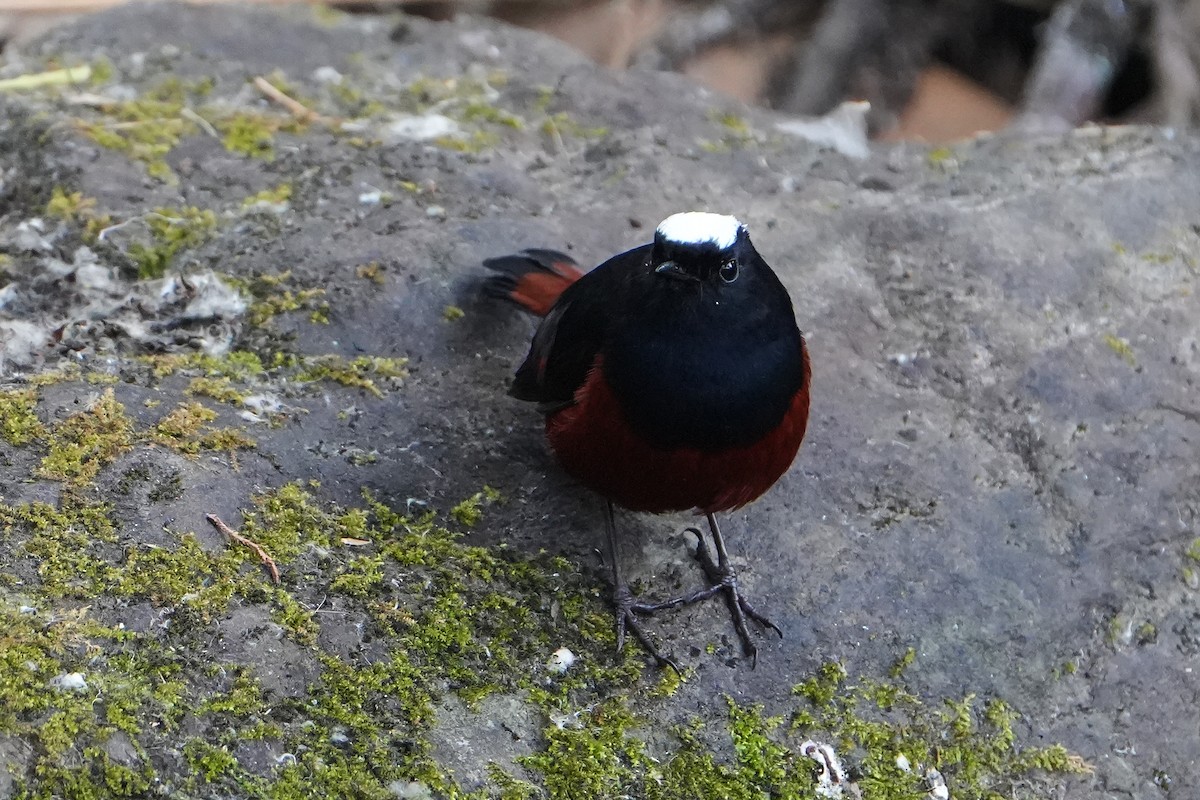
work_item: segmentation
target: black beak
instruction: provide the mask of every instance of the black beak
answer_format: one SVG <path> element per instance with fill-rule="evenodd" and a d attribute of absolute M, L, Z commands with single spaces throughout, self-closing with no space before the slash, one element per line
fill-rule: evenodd
<path fill-rule="evenodd" d="M 681 268 L 675 261 L 668 260 L 663 262 L 656 266 L 654 270 L 657 274 L 664 275 L 671 278 L 690 281 L 699 281 L 698 276 Z"/>

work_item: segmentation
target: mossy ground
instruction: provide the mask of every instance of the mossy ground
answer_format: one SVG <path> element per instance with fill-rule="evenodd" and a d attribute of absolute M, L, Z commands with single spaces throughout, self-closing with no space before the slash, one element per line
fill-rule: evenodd
<path fill-rule="evenodd" d="M 323 503 L 319 485 L 291 483 L 245 496 L 240 532 L 264 547 L 282 568 L 282 585 L 273 586 L 248 548 L 214 543 L 182 520 L 147 540 L 126 526 L 113 501 L 148 476 L 132 468 L 111 483 L 120 456 L 164 446 L 188 456 L 199 451 L 218 414 L 200 402 L 183 402 L 144 426 L 128 415 L 112 388 L 104 388 L 86 408 L 57 421 L 42 418 L 38 387 L 5 391 L 7 447 L 33 450 L 42 460 L 36 477 L 63 484 L 58 501 L 0 505 L 0 640 L 0 735 L 28 742 L 27 759 L 10 765 L 18 798 L 190 797 L 390 797 L 403 785 L 444 797 L 577 798 L 814 797 L 816 763 L 800 751 L 800 742 L 813 737 L 833 744 L 867 800 L 923 797 L 924 769 L 940 769 L 957 798 L 1000 798 L 1015 778 L 1080 769 L 1082 764 L 1060 748 L 1020 749 L 1012 731 L 1016 713 L 1000 700 L 976 702 L 972 696 L 930 708 L 902 684 L 914 654 L 901 654 L 892 677 L 851 681 L 835 662 L 795 688 L 796 701 L 774 714 L 729 700 L 725 718 L 679 725 L 651 746 L 644 734 L 686 688 L 688 676 L 649 671 L 634 645 L 616 655 L 605 589 L 563 558 L 465 545 L 453 528 L 482 524 L 488 504 L 505 500 L 489 486 L 455 506 L 446 516 L 400 514 L 367 494 L 352 508 Z M 541 715 L 545 724 L 534 750 L 505 769 L 493 763 L 488 783 L 464 788 L 438 761 L 431 743 L 439 698 L 451 692 L 473 707 L 493 692 L 518 697 Z M 249 613 L 267 621 L 307 679 L 287 689 L 273 683 L 250 643 L 209 653 L 229 619 Z M 206 365 L 236 388 L 256 378 L 262 362 L 238 354 Z M 579 656 L 578 664 L 561 676 L 547 669 L 548 655 L 564 645 Z M 158 625 L 126 626 L 121 620 L 133 608 L 146 608 Z M 160 378 L 189 363 L 157 362 Z M 77 672 L 81 687 L 59 685 Z"/>
<path fill-rule="evenodd" d="M 122 365 L 120 380 L 161 392 L 132 414 L 126 385 L 96 389 L 117 375 L 64 371 L 0 393 L 0 450 L 15 463 L 33 463 L 11 482 L 39 499 L 6 499 L 0 509 L 0 730 L 18 798 L 193 797 L 394 797 L 401 789 L 415 796 L 530 798 L 813 797 L 817 765 L 799 747 L 810 736 L 834 745 L 866 800 L 924 797 L 927 768 L 943 772 L 955 798 L 999 798 L 1014 784 L 1081 766 L 1060 748 L 1022 750 L 1015 741 L 1012 710 L 1000 700 L 930 704 L 906 690 L 901 667 L 890 678 L 849 678 L 836 662 L 817 668 L 789 702 L 770 709 L 728 701 L 721 713 L 700 718 L 682 710 L 690 676 L 649 672 L 634 645 L 617 655 L 604 585 L 562 557 L 466 545 L 460 529 L 485 525 L 494 490 L 470 491 L 443 516 L 402 514 L 366 494 L 354 505 L 334 506 L 317 483 L 267 482 L 216 498 L 243 510 L 239 531 L 265 547 L 282 569 L 282 584 L 273 586 L 251 551 L 220 540 L 195 513 L 150 530 L 128 518 L 144 489 L 146 503 L 203 510 L 208 486 L 185 471 L 165 468 L 154 455 L 164 453 L 238 484 L 239 459 L 255 458 L 257 438 L 234 410 L 264 388 L 286 394 L 316 381 L 348 404 L 402 388 L 409 374 L 403 358 L 298 355 L 275 340 L 268 346 L 217 356 L 170 353 Z M 351 147 L 374 151 L 373 126 L 394 113 L 448 115 L 460 128 L 431 145 L 471 156 L 518 137 L 542 137 L 549 153 L 609 137 L 610 130 L 555 108 L 557 88 L 510 92 L 503 72 L 359 87 L 350 70 L 341 84 L 294 88 L 279 74 L 270 80 L 329 120 L 359 120 L 364 134 L 333 133 Z M 217 92 L 233 97 L 244 85 L 230 86 L 213 79 L 167 77 L 128 99 L 78 111 L 75 128 L 100 147 L 129 156 L 156 185 L 181 183 L 167 158 L 182 139 L 213 129 L 227 154 L 257 168 L 315 129 L 273 108 L 233 109 L 212 102 Z M 464 786 L 439 760 L 433 743 L 439 699 L 454 694 L 472 709 L 497 692 L 521 699 L 543 722 L 529 754 L 491 770 L 485 786 Z M 268 216 L 311 199 L 301 179 L 280 184 L 274 174 L 242 200 L 211 210 L 180 203 L 130 214 L 140 237 L 124 250 L 140 279 L 178 270 L 183 256 L 222 235 L 229 221 Z M 330 320 L 326 290 L 293 278 L 286 267 L 236 278 L 249 300 L 248 327 L 263 328 L 281 315 L 301 313 L 318 326 Z M 80 241 L 94 245 L 112 224 L 111 211 L 69 187 L 56 187 L 35 211 L 77 227 Z M 742 119 L 714 111 L 709 148 L 725 151 L 765 145 Z M 58 416 L 45 408 L 46 386 L 62 380 L 93 400 Z M 433 190 L 400 174 L 388 196 L 403 202 Z M 549 654 L 565 645 L 580 658 L 563 676 L 546 669 Z M 126 78 L 112 62 L 93 67 L 97 92 Z M 387 268 L 370 261 L 356 269 L 357 281 L 382 286 Z M 447 321 L 462 318 L 458 306 L 444 306 Z M 662 731 L 661 717 L 684 720 Z"/>

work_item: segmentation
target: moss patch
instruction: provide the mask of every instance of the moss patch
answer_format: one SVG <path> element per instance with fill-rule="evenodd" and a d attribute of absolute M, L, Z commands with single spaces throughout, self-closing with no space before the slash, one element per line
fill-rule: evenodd
<path fill-rule="evenodd" d="M 107 504 L 68 491 L 57 504 L 0 505 L 0 533 L 6 549 L 20 559 L 6 567 L 39 610 L 26 613 L 0 593 L 0 658 L 20 658 L 0 681 L 0 731 L 35 742 L 34 754 L 17 773 L 22 797 L 141 797 L 167 769 L 183 792 L 260 798 L 323 796 L 394 797 L 397 787 L 449 797 L 549 798 L 634 796 L 654 799 L 812 797 L 815 764 L 801 750 L 801 739 L 822 736 L 845 757 L 865 799 L 917 797 L 924 769 L 936 767 L 949 781 L 954 797 L 989 798 L 1007 781 L 1081 766 L 1062 748 L 1015 748 L 1012 710 L 999 701 L 976 704 L 971 696 L 938 709 L 926 706 L 896 681 L 914 655 L 900 656 L 893 680 L 851 683 L 833 663 L 796 688 L 797 707 L 769 717 L 762 709 L 729 702 L 726 720 L 681 727 L 651 748 L 641 731 L 686 684 L 674 674 L 667 683 L 642 678 L 643 660 L 633 645 L 614 657 L 612 621 L 601 586 L 582 576 L 567 560 L 466 545 L 432 515 L 412 519 L 366 496 L 361 508 L 339 508 L 319 503 L 309 487 L 293 483 L 252 497 L 239 531 L 266 549 L 282 568 L 283 585 L 272 587 L 248 548 L 204 546 L 193 532 L 168 532 L 151 545 L 131 537 Z M 520 761 L 521 776 L 493 767 L 490 787 L 471 794 L 460 789 L 438 763 L 430 741 L 439 696 L 453 692 L 471 705 L 490 693 L 524 697 L 547 721 L 536 752 Z M 188 453 L 217 415 L 199 403 L 181 403 L 147 431 L 138 431 L 108 390 L 88 408 L 37 435 L 52 452 L 92 454 L 62 460 L 85 465 L 94 477 L 111 462 L 113 452 L 158 441 Z M 300 693 L 279 697 L 266 688 L 251 660 L 214 665 L 205 650 L 237 609 L 262 608 L 315 678 Z M 113 627 L 84 608 L 100 598 L 148 604 L 171 619 L 170 628 L 136 633 Z M 449 512 L 460 525 L 478 524 L 486 504 L 501 499 L 488 487 Z M 262 364 L 238 354 L 206 365 L 230 376 L 255 376 Z M 375 645 L 336 656 L 318 643 L 351 630 Z M 580 657 L 566 674 L 552 674 L 545 668 L 548 654 L 565 645 Z M 82 680 L 93 690 L 85 695 L 50 684 Z M 249 744 L 289 756 L 263 760 Z M 17 398 L 27 416 L 36 412 L 32 396 Z M 331 601 L 338 615 L 324 618 L 318 608 Z M 170 369 L 187 369 L 198 361 L 171 361 Z M 154 754 L 178 752 L 170 764 Z M 83 468 L 62 472 L 75 481 Z"/>
<path fill-rule="evenodd" d="M 101 468 L 133 445 L 133 422 L 125 415 L 124 406 L 116 400 L 112 388 L 106 390 L 87 409 L 71 416 L 54 427 L 49 453 L 43 459 L 38 472 L 39 476 L 82 485 L 93 480 Z"/>
<path fill-rule="evenodd" d="M 47 203 L 45 210 L 46 216 L 66 220 L 72 220 L 87 214 L 95 207 L 96 201 L 90 198 L 86 198 L 78 191 L 69 193 L 61 187 L 54 187 L 51 198 Z"/>
<path fill-rule="evenodd" d="M 151 236 L 151 243 L 133 242 L 128 251 L 137 268 L 137 276 L 142 279 L 161 278 L 172 265 L 174 259 L 180 250 L 197 246 L 211 236 L 217 225 L 216 215 L 210 210 L 189 207 L 180 209 L 160 208 L 146 215 L 145 221 Z"/>
<path fill-rule="evenodd" d="M 252 325 L 261 326 L 279 314 L 300 310 L 319 311 L 323 309 L 327 313 L 329 305 L 321 300 L 326 293 L 322 287 L 310 287 L 304 288 L 295 286 L 291 271 L 285 271 L 277 274 L 261 274 L 249 279 L 234 280 L 234 284 L 253 299 L 247 314 L 247 319 Z"/>
<path fill-rule="evenodd" d="M 238 112 L 225 119 L 218 121 L 215 126 L 222 135 L 222 143 L 228 151 L 245 156 L 269 160 L 274 158 L 274 138 L 277 131 L 287 121 L 280 118 L 244 112 Z"/>
<path fill-rule="evenodd" d="M 1103 341 L 1114 353 L 1131 366 L 1136 366 L 1136 359 L 1134 351 L 1127 339 L 1108 333 L 1103 336 Z"/>
<path fill-rule="evenodd" d="M 37 390 L 30 388 L 4 391 L 0 391 L 0 436 L 11 445 L 20 446 L 44 435 L 45 429 L 35 412 L 37 401 Z"/>
<path fill-rule="evenodd" d="M 479 522 L 482 517 L 482 506 L 500 501 L 502 497 L 501 493 L 492 487 L 484 485 L 483 490 L 464 500 L 452 508 L 450 512 L 451 516 L 464 526 L 472 527 Z"/>
<path fill-rule="evenodd" d="M 255 113 L 205 105 L 215 86 L 213 79 L 203 78 L 189 83 L 171 75 L 135 99 L 126 101 L 107 101 L 91 109 L 75 122 L 82 132 L 102 147 L 121 152 L 145 164 L 149 176 L 173 184 L 179 182 L 165 158 L 184 136 L 200 134 L 203 129 L 217 130 L 227 151 L 244 156 L 269 159 L 274 155 L 274 137 L 280 130 L 297 131 L 303 126 L 289 116 Z"/>
<path fill-rule="evenodd" d="M 227 452 L 232 458 L 238 450 L 255 448 L 255 442 L 239 429 L 214 427 L 207 424 L 217 419 L 218 414 L 201 403 L 180 403 L 153 428 L 152 436 L 154 440 L 187 455 L 195 455 L 203 450 Z"/>
<path fill-rule="evenodd" d="M 306 382 L 328 380 L 345 386 L 363 389 L 378 397 L 384 395 L 379 385 L 394 386 L 407 376 L 407 359 L 370 356 L 362 356 L 349 360 L 336 356 L 323 356 L 303 359 L 301 370 L 295 379 Z"/>
<path fill-rule="evenodd" d="M 268 378 L 283 381 L 290 380 L 300 384 L 327 382 L 364 390 L 377 397 L 382 397 L 386 391 L 397 388 L 407 376 L 407 359 L 372 356 L 361 356 L 351 359 L 336 355 L 305 356 L 283 352 L 274 352 L 267 366 L 257 354 L 244 351 L 234 351 L 221 356 L 198 354 L 179 354 L 141 357 L 139 361 L 148 366 L 152 377 L 159 381 L 177 373 L 192 376 L 185 391 L 189 394 L 231 404 L 244 403 L 253 390 L 259 388 Z"/>

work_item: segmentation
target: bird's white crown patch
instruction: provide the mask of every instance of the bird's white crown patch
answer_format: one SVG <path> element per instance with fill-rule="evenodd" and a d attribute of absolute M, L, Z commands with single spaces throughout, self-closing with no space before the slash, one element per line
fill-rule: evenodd
<path fill-rule="evenodd" d="M 699 244 L 712 243 L 721 249 L 731 247 L 736 241 L 743 224 L 733 216 L 704 212 L 685 212 L 672 215 L 661 222 L 657 228 L 657 234 L 668 241 L 680 244 Z"/>

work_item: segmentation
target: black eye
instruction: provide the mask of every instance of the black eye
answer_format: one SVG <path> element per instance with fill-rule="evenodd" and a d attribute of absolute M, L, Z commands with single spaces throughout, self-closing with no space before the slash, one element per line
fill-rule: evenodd
<path fill-rule="evenodd" d="M 735 259 L 726 262 L 722 265 L 719 271 L 720 278 L 726 283 L 732 283 L 738 278 L 740 270 L 738 261 Z"/>

